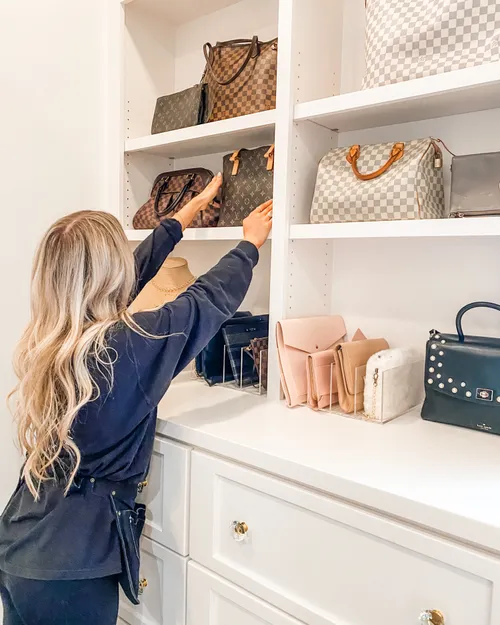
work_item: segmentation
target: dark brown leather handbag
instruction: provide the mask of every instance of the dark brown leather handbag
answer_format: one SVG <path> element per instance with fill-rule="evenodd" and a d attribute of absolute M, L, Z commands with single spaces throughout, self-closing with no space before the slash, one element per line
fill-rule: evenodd
<path fill-rule="evenodd" d="M 224 157 L 223 164 L 222 204 L 219 222 L 218 226 L 240 226 L 250 212 L 265 202 L 273 198 L 274 160 L 274 145 L 251 150 L 243 149 L 237 151 Z"/>
<path fill-rule="evenodd" d="M 250 348 L 259 380 L 259 382 L 266 391 L 267 389 L 268 365 L 268 337 L 256 338 L 251 340 L 250 344 Z"/>
<path fill-rule="evenodd" d="M 139 210 L 134 217 L 133 222 L 134 229 L 151 229 L 157 227 L 162 220 L 173 216 L 194 197 L 204 190 L 214 176 L 211 171 L 201 168 L 189 169 L 162 173 L 155 180 L 150 198 Z M 190 227 L 196 228 L 217 226 L 220 208 L 217 203 L 213 203 L 198 215 Z"/>
<path fill-rule="evenodd" d="M 202 81 L 208 85 L 206 113 L 205 121 L 210 122 L 227 119 L 276 108 L 277 65 L 278 45 L 277 39 L 261 43 L 256 35 L 251 40 L 241 39 L 217 43 L 214 47 L 209 43 L 205 44 L 204 51 L 206 66 Z"/>
<path fill-rule="evenodd" d="M 152 124 L 152 134 L 156 134 L 193 126 L 203 123 L 205 115 L 205 109 L 207 85 L 203 84 L 199 84 L 186 90 L 176 93 L 158 98 Z"/>

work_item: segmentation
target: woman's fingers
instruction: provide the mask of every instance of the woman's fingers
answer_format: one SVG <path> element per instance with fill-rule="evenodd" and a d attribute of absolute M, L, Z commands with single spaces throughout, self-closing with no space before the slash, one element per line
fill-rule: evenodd
<path fill-rule="evenodd" d="M 273 200 L 273 199 L 270 200 L 261 205 L 257 208 L 257 212 L 261 212 L 260 213 L 267 211 L 270 206 L 272 210 Z"/>

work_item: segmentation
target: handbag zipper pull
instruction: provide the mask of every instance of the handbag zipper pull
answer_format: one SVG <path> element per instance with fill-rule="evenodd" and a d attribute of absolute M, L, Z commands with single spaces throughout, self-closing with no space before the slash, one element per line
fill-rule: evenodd
<path fill-rule="evenodd" d="M 435 169 L 441 169 L 443 166 L 443 161 L 442 152 L 440 148 L 438 147 L 437 143 L 440 143 L 452 157 L 458 156 L 450 150 L 442 139 L 431 139 L 435 149 L 434 166 Z"/>
<path fill-rule="evenodd" d="M 379 368 L 376 368 L 373 375 L 373 384 L 372 401 L 371 412 L 370 414 L 364 413 L 365 417 L 370 420 L 376 420 L 376 405 L 377 393 L 379 377 Z"/>

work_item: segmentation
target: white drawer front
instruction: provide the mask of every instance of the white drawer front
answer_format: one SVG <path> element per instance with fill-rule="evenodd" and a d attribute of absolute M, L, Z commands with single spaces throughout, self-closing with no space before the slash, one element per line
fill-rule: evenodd
<path fill-rule="evenodd" d="M 147 505 L 147 522 L 144 530 L 144 534 L 157 542 L 181 555 L 185 556 L 189 554 L 188 536 L 189 490 L 189 482 L 190 448 L 168 441 L 156 438 L 148 480 L 148 484 L 139 500 Z"/>
<path fill-rule="evenodd" d="M 314 492 L 201 453 L 192 453 L 191 521 L 190 536 L 191 558 L 310 625 L 415 625 L 422 609 L 439 609 L 446 615 L 446 625 L 496 625 L 500 624 L 499 585 L 494 583 L 499 574 L 499 561 Z M 236 541 L 230 527 L 232 521 L 245 521 L 249 532 L 241 543 Z"/>
<path fill-rule="evenodd" d="M 301 625 L 300 622 L 254 596 L 191 561 L 188 566 L 188 596 L 187 625 Z"/>
<path fill-rule="evenodd" d="M 185 625 L 186 588 L 187 580 L 187 558 L 182 557 L 144 537 L 141 544 L 141 576 L 147 579 L 148 584 L 141 598 L 140 606 L 133 606 L 122 594 L 120 602 L 120 618 L 130 625 Z"/>

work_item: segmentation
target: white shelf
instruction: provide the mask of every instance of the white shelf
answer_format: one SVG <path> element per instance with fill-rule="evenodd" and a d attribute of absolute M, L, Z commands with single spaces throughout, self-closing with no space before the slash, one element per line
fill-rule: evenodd
<path fill-rule="evenodd" d="M 333 239 L 366 238 L 390 238 L 445 237 L 500 236 L 500 217 L 429 220 L 343 223 L 321 224 L 310 224 L 292 225 L 290 229 L 290 239 Z"/>
<path fill-rule="evenodd" d="M 500 107 L 500 62 L 487 65 L 474 67 L 364 91 L 359 91 L 299 104 L 295 108 L 295 121 L 314 121 L 329 128 L 343 132 L 422 120 L 490 109 Z"/>
<path fill-rule="evenodd" d="M 144 152 L 174 158 L 180 158 L 225 152 L 230 152 L 238 148 L 249 148 L 273 143 L 276 114 L 276 110 L 272 110 L 235 118 L 163 133 L 127 140 L 125 146 L 125 153 Z"/>
<path fill-rule="evenodd" d="M 180 1 L 164 0 L 123 0 L 124 4 L 132 4 L 142 7 L 148 11 L 155 11 L 166 17 L 171 24 L 179 24 L 191 21 L 213 12 L 220 10 L 238 2 L 240 0 L 184 0 Z"/>
<path fill-rule="evenodd" d="M 243 237 L 243 227 L 221 227 L 219 228 L 189 228 L 184 231 L 183 241 L 240 241 Z M 138 242 L 145 240 L 153 230 L 136 230 L 130 229 L 125 231 L 129 241 Z"/>

